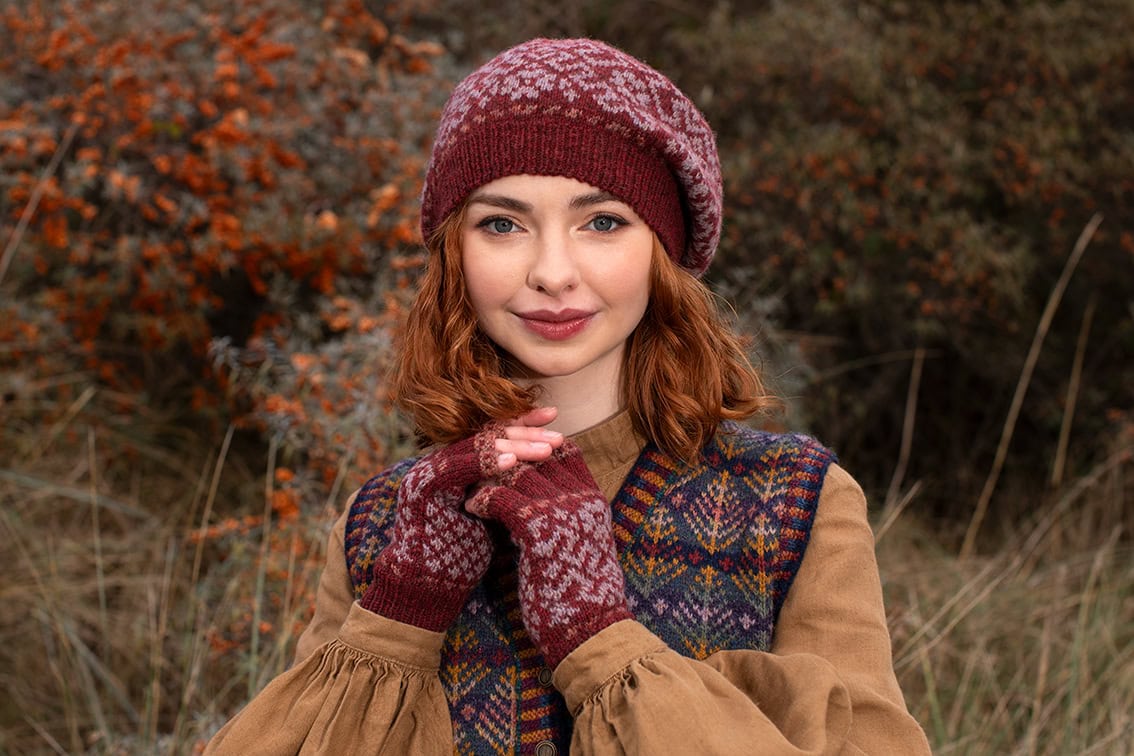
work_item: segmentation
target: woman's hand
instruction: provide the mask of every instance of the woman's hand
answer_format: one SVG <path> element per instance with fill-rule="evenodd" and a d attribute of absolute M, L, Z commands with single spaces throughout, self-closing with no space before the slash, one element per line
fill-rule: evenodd
<path fill-rule="evenodd" d="M 538 408 L 509 423 L 491 422 L 473 437 L 434 451 L 417 462 L 402 481 L 398 491 L 396 518 L 390 542 L 374 561 L 372 585 L 360 602 L 364 608 L 402 622 L 435 631 L 445 631 L 462 608 L 469 592 L 483 577 L 491 560 L 493 545 L 482 521 L 465 513 L 462 507 L 472 487 L 522 463 L 545 461 L 563 442 L 563 435 L 541 427 L 555 419 L 556 408 Z"/>
<path fill-rule="evenodd" d="M 566 440 L 545 462 L 518 464 L 481 486 L 465 506 L 470 513 L 503 523 L 520 552 L 519 571 L 521 610 L 526 628 L 552 669 L 581 643 L 613 622 L 632 617 L 626 602 L 623 573 L 617 559 L 611 524 L 610 508 L 586 466 L 578 447 Z"/>
<path fill-rule="evenodd" d="M 506 425 L 494 422 L 487 425 L 474 436 L 429 453 L 413 465 L 398 487 L 396 517 L 389 544 L 378 554 L 372 569 L 372 584 L 359 603 L 363 608 L 393 619 L 432 631 L 445 631 L 460 611 L 470 591 L 483 577 L 490 563 L 493 545 L 483 522 L 465 513 L 462 508 L 470 488 L 499 472 L 496 441 L 505 438 Z"/>
<path fill-rule="evenodd" d="M 496 440 L 495 448 L 499 454 L 497 461 L 498 471 L 503 472 L 513 468 L 521 462 L 540 462 L 549 458 L 555 449 L 562 445 L 564 438 L 561 433 L 544 428 L 557 417 L 556 407 L 537 407 L 528 413 L 513 421 L 504 424 L 503 437 Z"/>

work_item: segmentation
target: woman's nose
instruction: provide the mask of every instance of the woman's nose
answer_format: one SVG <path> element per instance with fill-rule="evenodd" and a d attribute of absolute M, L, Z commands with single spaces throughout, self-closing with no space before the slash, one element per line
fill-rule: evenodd
<path fill-rule="evenodd" d="M 527 278 L 528 286 L 552 296 L 557 296 L 574 288 L 578 283 L 579 272 L 573 255 L 572 244 L 568 234 L 541 235 L 536 242 L 536 246 Z"/>

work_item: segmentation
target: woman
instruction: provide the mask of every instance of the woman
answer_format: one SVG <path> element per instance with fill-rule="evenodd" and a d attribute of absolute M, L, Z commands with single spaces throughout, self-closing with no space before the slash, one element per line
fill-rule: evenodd
<path fill-rule="evenodd" d="M 765 434 L 736 425 L 768 402 L 758 377 L 697 277 L 709 266 L 721 231 L 721 179 L 713 133 L 694 106 L 666 77 L 614 48 L 589 40 L 534 40 L 501 54 L 458 84 L 442 116 L 422 194 L 422 230 L 430 251 L 429 267 L 406 329 L 396 391 L 432 450 L 378 474 L 355 495 L 333 531 L 313 622 L 300 640 L 294 667 L 267 686 L 208 746 L 214 753 L 555 753 L 736 754 L 928 753 L 925 735 L 907 712 L 895 677 L 863 492 L 822 446 L 803 436 Z"/>

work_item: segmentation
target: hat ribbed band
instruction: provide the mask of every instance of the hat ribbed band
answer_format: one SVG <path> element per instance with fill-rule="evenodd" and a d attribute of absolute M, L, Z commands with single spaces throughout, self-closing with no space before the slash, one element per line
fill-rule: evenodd
<path fill-rule="evenodd" d="M 695 105 L 667 77 L 636 58 L 598 40 L 540 38 L 507 49 L 465 77 L 452 91 L 439 123 L 422 194 L 422 232 L 426 240 L 475 188 L 504 176 L 526 174 L 572 177 L 608 192 L 630 205 L 655 231 L 669 256 L 692 275 L 701 275 L 709 265 L 721 236 L 722 180 L 713 131 Z"/>
<path fill-rule="evenodd" d="M 627 137 L 618 123 L 596 119 L 593 114 L 580 112 L 574 118 L 568 109 L 557 108 L 553 115 L 534 114 L 504 119 L 485 118 L 462 124 L 451 148 L 430 169 L 422 206 L 422 231 L 427 240 L 441 224 L 476 188 L 496 179 L 512 175 L 567 176 L 608 192 L 629 205 L 658 236 L 669 257 L 680 264 L 686 241 L 681 196 L 677 182 L 664 158 L 650 146 Z"/>

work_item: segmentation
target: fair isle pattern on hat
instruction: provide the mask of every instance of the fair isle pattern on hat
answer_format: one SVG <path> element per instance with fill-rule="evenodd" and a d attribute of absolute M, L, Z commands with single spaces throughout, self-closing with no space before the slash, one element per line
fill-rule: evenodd
<path fill-rule="evenodd" d="M 628 203 L 657 232 L 672 259 L 697 276 L 708 267 L 720 237 L 722 210 L 722 180 L 713 131 L 695 105 L 665 76 L 635 58 L 605 43 L 584 39 L 554 40 L 536 39 L 503 52 L 460 82 L 446 104 L 433 146 L 422 196 L 422 233 L 426 239 L 475 188 L 498 178 L 521 173 L 569 176 L 606 190 Z"/>

